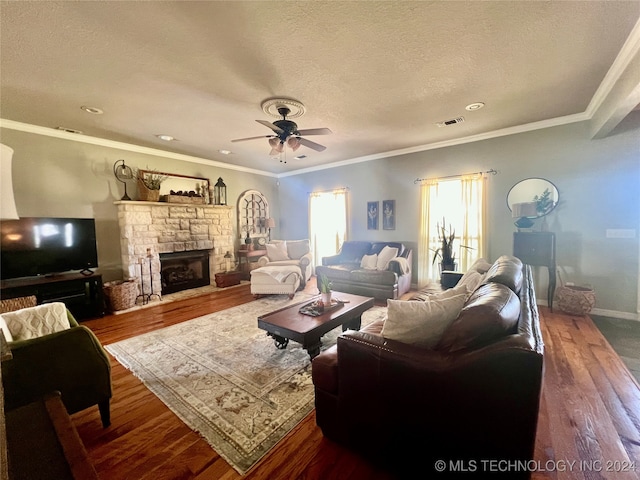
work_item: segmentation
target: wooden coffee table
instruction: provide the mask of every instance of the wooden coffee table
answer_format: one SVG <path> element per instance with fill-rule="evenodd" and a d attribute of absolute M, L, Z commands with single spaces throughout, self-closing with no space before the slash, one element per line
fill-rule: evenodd
<path fill-rule="evenodd" d="M 334 292 L 334 298 L 345 303 L 318 316 L 310 316 L 298 312 L 301 307 L 318 299 L 319 296 L 283 308 L 265 315 L 258 317 L 258 327 L 266 331 L 269 336 L 273 337 L 277 348 L 282 349 L 286 348 L 290 339 L 299 343 L 307 350 L 312 359 L 320 353 L 321 343 L 321 336 L 341 325 L 344 332 L 346 329 L 360 330 L 362 313 L 374 305 L 373 298 L 338 292 Z"/>

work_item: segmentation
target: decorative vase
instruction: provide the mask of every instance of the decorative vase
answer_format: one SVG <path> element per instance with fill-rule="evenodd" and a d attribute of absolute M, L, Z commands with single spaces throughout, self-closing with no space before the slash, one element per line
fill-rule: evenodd
<path fill-rule="evenodd" d="M 331 306 L 331 292 L 322 292 L 321 295 L 321 300 L 324 305 L 324 306 L 328 307 Z"/>

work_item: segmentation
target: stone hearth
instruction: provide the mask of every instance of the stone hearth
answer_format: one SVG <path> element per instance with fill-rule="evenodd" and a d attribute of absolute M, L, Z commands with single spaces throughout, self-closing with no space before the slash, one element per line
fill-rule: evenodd
<path fill-rule="evenodd" d="M 200 250 L 209 250 L 209 269 L 212 282 L 216 273 L 225 271 L 224 255 L 228 251 L 234 252 L 233 219 L 234 206 L 195 205 L 175 204 L 160 202 L 128 201 L 117 201 L 118 215 L 123 272 L 124 279 L 139 278 L 142 271 L 145 293 L 161 294 L 161 283 L 159 254 Z M 153 276 L 153 292 L 148 291 L 152 281 L 150 275 Z M 145 267 L 141 269 L 140 262 L 142 258 Z M 149 251 L 151 258 L 147 257 Z"/>

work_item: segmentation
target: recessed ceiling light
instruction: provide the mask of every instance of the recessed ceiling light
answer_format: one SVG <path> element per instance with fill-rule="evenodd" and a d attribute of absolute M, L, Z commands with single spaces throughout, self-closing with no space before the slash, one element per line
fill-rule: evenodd
<path fill-rule="evenodd" d="M 223 149 L 219 149 L 221 150 L 218 150 L 218 152 L 224 155 L 228 155 L 232 153 L 232 151 Z"/>
<path fill-rule="evenodd" d="M 100 115 L 104 113 L 105 112 L 101 109 L 94 107 L 84 106 L 79 107 L 86 112 L 92 114 L 96 115 Z"/>
<path fill-rule="evenodd" d="M 486 105 L 482 102 L 477 102 L 469 104 L 465 108 L 466 110 L 471 111 L 478 110 L 484 107 Z"/>
<path fill-rule="evenodd" d="M 156 134 L 155 136 L 160 139 L 167 142 L 176 141 L 175 137 L 165 134 Z"/>

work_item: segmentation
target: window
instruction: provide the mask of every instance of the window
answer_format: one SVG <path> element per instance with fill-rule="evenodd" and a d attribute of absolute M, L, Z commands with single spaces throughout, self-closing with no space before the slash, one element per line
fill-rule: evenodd
<path fill-rule="evenodd" d="M 322 257 L 336 254 L 346 238 L 347 230 L 347 193 L 345 189 L 328 192 L 315 192 L 310 195 L 309 204 L 309 210 L 310 234 L 312 247 L 313 265 L 321 264 Z"/>
<path fill-rule="evenodd" d="M 444 225 L 447 235 L 454 232 L 453 252 L 458 271 L 466 271 L 477 258 L 483 257 L 485 250 L 485 187 L 485 175 L 477 174 L 440 181 L 436 179 L 424 181 L 421 187 L 421 213 L 418 270 L 418 285 L 424 285 L 431 281 L 438 280 L 440 275 L 439 267 L 440 259 L 434 259 L 435 252 L 441 247 L 438 226 Z"/>

